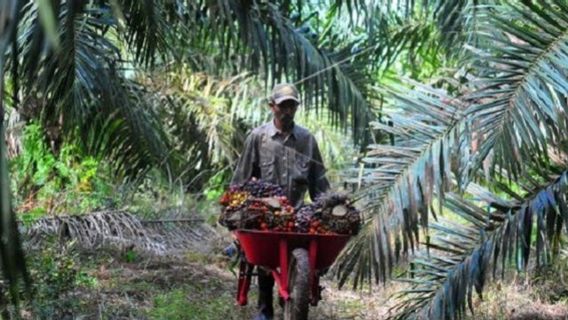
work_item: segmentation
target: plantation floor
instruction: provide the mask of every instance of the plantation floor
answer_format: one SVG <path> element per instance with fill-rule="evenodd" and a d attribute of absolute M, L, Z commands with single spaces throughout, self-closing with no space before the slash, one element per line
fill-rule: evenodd
<path fill-rule="evenodd" d="M 183 257 L 171 258 L 139 258 L 134 262 L 126 262 L 119 256 L 96 259 L 98 266 L 90 259 L 91 267 L 86 269 L 87 275 L 95 280 L 95 285 L 77 289 L 61 298 L 65 305 L 71 307 L 60 316 L 67 319 L 192 319 L 207 320 L 251 319 L 255 312 L 256 289 L 254 285 L 249 295 L 250 304 L 244 307 L 236 306 L 234 302 L 234 294 L 236 290 L 236 278 L 222 262 L 216 262 L 197 254 L 191 254 Z M 384 319 L 389 308 L 380 297 L 348 290 L 339 291 L 328 287 L 323 293 L 324 299 L 318 307 L 311 309 L 310 318 L 315 320 L 332 319 Z M 332 283 L 326 280 L 323 285 L 332 288 Z M 278 320 L 280 314 L 279 307 L 276 307 Z"/>
<path fill-rule="evenodd" d="M 101 252 L 87 254 L 83 253 L 80 258 L 85 277 L 91 279 L 91 285 L 79 287 L 60 298 L 57 319 L 182 319 L 209 320 L 251 319 L 255 311 L 256 286 L 251 289 L 249 306 L 241 307 L 235 305 L 233 296 L 236 290 L 236 279 L 220 256 L 192 253 L 176 257 L 140 257 L 128 251 L 123 253 Z M 474 300 L 477 313 L 469 319 L 568 319 L 568 309 L 566 296 L 559 298 L 553 303 L 534 298 L 537 289 L 521 285 L 505 285 L 498 284 L 490 286 L 486 292 L 484 301 Z M 366 319 L 386 319 L 390 308 L 397 302 L 393 299 L 389 299 L 399 287 L 392 284 L 373 293 L 347 290 L 337 290 L 331 281 L 324 280 L 324 298 L 320 305 L 310 310 L 310 320 Z M 276 319 L 280 319 L 279 307 L 278 311 Z"/>
<path fill-rule="evenodd" d="M 254 283 L 249 294 L 249 305 L 244 307 L 236 306 L 234 300 L 236 289 L 236 275 L 230 271 L 229 261 L 219 253 L 227 243 L 226 236 L 216 235 L 205 241 L 198 242 L 192 248 L 169 256 L 144 255 L 132 246 L 110 249 L 80 250 L 71 246 L 69 251 L 58 242 L 42 242 L 41 248 L 36 252 L 30 252 L 32 277 L 39 293 L 37 301 L 33 306 L 27 304 L 22 311 L 23 319 L 121 319 L 224 320 L 251 319 L 255 313 L 256 295 L 257 288 Z M 475 315 L 468 315 L 468 319 L 543 319 L 568 319 L 568 265 L 553 267 L 528 279 L 510 274 L 505 281 L 489 281 L 482 300 L 474 298 Z M 391 281 L 386 287 L 380 286 L 360 291 L 346 289 L 338 290 L 335 283 L 329 279 L 323 279 L 323 299 L 318 306 L 310 310 L 310 320 L 375 320 L 388 318 L 390 309 L 398 303 L 395 293 L 403 288 L 399 282 Z M 281 318 L 280 308 L 276 305 L 277 319 Z"/>

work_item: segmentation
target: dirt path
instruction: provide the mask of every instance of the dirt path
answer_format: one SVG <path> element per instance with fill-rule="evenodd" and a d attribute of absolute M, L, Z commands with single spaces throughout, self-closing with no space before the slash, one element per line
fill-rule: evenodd
<path fill-rule="evenodd" d="M 236 319 L 251 319 L 255 313 L 256 295 L 256 286 L 254 283 L 249 294 L 249 305 L 243 307 L 235 305 L 234 296 L 236 289 L 236 276 L 221 265 L 212 261 L 195 261 L 195 256 L 179 258 L 169 258 L 141 260 L 135 263 L 128 263 L 115 260 L 90 271 L 90 275 L 98 279 L 98 288 L 78 290 L 71 295 L 79 300 L 92 302 L 79 312 L 70 312 L 70 319 L 197 319 Z M 357 319 L 383 319 L 388 309 L 377 295 L 372 295 L 345 290 L 336 290 L 332 281 L 324 280 L 323 300 L 318 306 L 310 309 L 310 319 L 316 320 Z M 276 319 L 281 318 L 280 308 L 276 306 Z M 170 314 L 164 310 L 169 309 Z"/>

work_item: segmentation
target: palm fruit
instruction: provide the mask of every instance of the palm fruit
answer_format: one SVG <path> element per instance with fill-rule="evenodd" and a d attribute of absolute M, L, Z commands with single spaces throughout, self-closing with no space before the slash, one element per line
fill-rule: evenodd
<path fill-rule="evenodd" d="M 254 178 L 242 184 L 237 186 L 238 189 L 249 193 L 254 197 L 259 198 L 279 196 L 284 196 L 284 192 L 282 188 L 278 185 L 267 182 Z"/>
<path fill-rule="evenodd" d="M 333 193 L 327 193 L 322 195 L 312 204 L 303 207 L 297 212 L 296 222 L 297 228 L 299 232 L 305 232 L 313 234 L 328 234 L 332 233 L 347 234 L 356 234 L 360 226 L 360 220 L 359 213 L 351 204 L 347 196 L 343 194 Z"/>
<path fill-rule="evenodd" d="M 296 228 L 297 232 L 305 233 L 309 232 L 311 225 L 311 221 L 315 218 L 315 206 L 312 204 L 303 206 L 297 211 L 296 216 Z"/>
<path fill-rule="evenodd" d="M 232 188 L 226 192 L 222 195 L 220 200 L 220 204 L 224 206 L 222 213 L 219 219 L 219 224 L 226 226 L 230 230 L 232 230 L 241 227 L 243 223 L 243 219 L 246 214 L 244 210 L 246 208 L 249 195 L 247 192 L 244 192 L 234 188 Z"/>
<path fill-rule="evenodd" d="M 272 229 L 276 231 L 280 231 L 291 232 L 295 230 L 294 218 L 294 208 L 290 204 L 288 200 L 285 196 L 274 197 L 264 198 L 260 200 L 269 206 L 271 210 L 266 216 L 266 220 L 269 229 Z"/>
<path fill-rule="evenodd" d="M 220 224 L 226 226 L 230 230 L 239 229 L 253 229 L 268 230 L 273 228 L 277 228 L 283 231 L 293 231 L 293 208 L 285 196 L 281 187 L 277 185 L 269 183 L 254 178 L 242 184 L 232 186 L 220 197 L 220 204 L 224 207 L 219 220 Z M 283 217 L 279 217 L 281 212 Z"/>
<path fill-rule="evenodd" d="M 359 212 L 351 205 L 350 201 L 346 195 L 337 193 L 328 193 L 321 196 L 313 203 L 302 207 L 296 214 L 280 186 L 255 179 L 251 179 L 243 184 L 231 186 L 229 190 L 222 195 L 220 202 L 224 207 L 219 222 L 230 229 L 248 229 L 269 230 L 287 232 L 298 232 L 314 234 L 330 234 L 334 233 L 345 234 L 356 234 L 360 227 L 360 219 Z"/>
<path fill-rule="evenodd" d="M 347 196 L 343 194 L 329 193 L 321 196 L 318 201 L 321 205 L 321 215 L 322 223 L 331 231 L 342 234 L 354 234 L 358 233 L 360 226 L 360 218 L 359 211 L 352 206 Z"/>

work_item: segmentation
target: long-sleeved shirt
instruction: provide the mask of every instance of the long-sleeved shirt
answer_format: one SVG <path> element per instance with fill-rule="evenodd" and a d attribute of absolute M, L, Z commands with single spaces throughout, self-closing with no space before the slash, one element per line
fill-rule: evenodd
<path fill-rule="evenodd" d="M 286 136 L 275 127 L 272 121 L 254 129 L 246 139 L 244 150 L 240 157 L 232 179 L 231 184 L 243 183 L 253 177 L 276 184 L 281 186 L 294 207 L 299 208 L 303 203 L 305 193 L 308 189 L 312 202 L 322 193 L 329 189 L 329 183 L 325 175 L 325 169 L 317 143 L 313 135 L 306 129 L 295 124 L 291 132 Z"/>

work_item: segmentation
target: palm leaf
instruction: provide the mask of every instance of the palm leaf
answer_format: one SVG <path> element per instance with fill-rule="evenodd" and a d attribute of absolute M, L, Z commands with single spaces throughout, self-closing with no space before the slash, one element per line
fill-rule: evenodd
<path fill-rule="evenodd" d="M 436 254 L 420 257 L 424 262 L 418 261 L 416 269 L 409 271 L 417 275 L 410 289 L 399 294 L 405 299 L 394 307 L 396 314 L 391 318 L 398 319 L 426 318 L 431 319 L 464 319 L 467 305 L 473 314 L 472 296 L 474 291 L 481 296 L 484 285 L 492 268 L 494 278 L 499 266 L 502 271 L 514 264 L 520 270 L 526 269 L 532 254 L 537 266 L 550 262 L 552 258 L 558 255 L 560 238 L 568 233 L 568 210 L 566 192 L 568 185 L 568 171 L 564 173 L 550 184 L 529 195 L 521 202 L 506 202 L 477 186 L 467 189 L 474 194 L 475 199 L 501 210 L 508 206 L 506 211 L 482 210 L 476 203 L 453 196 L 446 200 L 449 209 L 463 217 L 469 217 L 471 228 L 449 223 L 444 226 L 432 226 L 440 232 L 433 239 L 429 247 L 436 250 Z M 438 276 L 433 276 L 434 271 L 440 271 L 440 267 L 446 269 Z M 486 212 L 484 216 L 478 213 Z M 448 255 L 454 260 L 448 260 Z"/>
<path fill-rule="evenodd" d="M 330 5 L 329 14 L 340 20 L 345 20 L 345 15 L 349 16 L 349 24 L 367 29 L 370 33 L 374 33 L 378 30 L 375 21 L 379 18 L 390 15 L 395 15 L 406 21 L 418 21 L 436 25 L 439 31 L 435 37 L 445 49 L 447 54 L 458 56 L 461 52 L 463 42 L 471 44 L 476 42 L 474 31 L 477 27 L 478 15 L 482 14 L 479 10 L 488 4 L 495 4 L 495 1 L 471 0 L 458 0 L 416 1 L 412 0 L 406 1 L 385 1 L 381 0 L 369 1 L 353 1 L 337 0 Z M 412 50 L 420 48 L 415 46 Z"/>
<path fill-rule="evenodd" d="M 566 105 L 563 101 L 568 93 L 568 77 L 563 70 L 568 60 L 568 6 L 562 1 L 541 1 L 537 3 L 511 4 L 497 8 L 485 27 L 485 43 L 489 55 L 483 56 L 478 64 L 481 74 L 478 85 L 482 88 L 469 97 L 479 105 L 469 109 L 468 114 L 479 142 L 478 153 L 469 174 L 479 168 L 483 160 L 493 153 L 493 169 L 497 166 L 509 173 L 510 177 L 518 177 L 526 168 L 526 164 L 539 163 L 542 168 L 548 161 L 547 148 L 550 143 L 555 144 L 566 140 Z M 506 16 L 496 14 L 500 12 L 511 12 Z"/>
<path fill-rule="evenodd" d="M 63 139 L 74 139 L 86 147 L 86 150 L 97 156 L 106 156 L 112 159 L 121 173 L 130 176 L 135 176 L 151 166 L 167 168 L 170 163 L 166 139 L 160 128 L 158 118 L 149 104 L 148 93 L 144 92 L 140 86 L 126 78 L 126 70 L 122 69 L 123 59 L 118 47 L 106 34 L 112 32 L 112 22 L 104 8 L 87 3 L 75 4 L 70 2 L 61 5 L 58 10 L 60 50 L 45 49 L 38 51 L 38 41 L 42 39 L 43 31 L 37 24 L 38 9 L 33 3 L 24 8 L 23 32 L 19 40 L 23 56 L 22 67 L 28 77 L 22 89 L 28 99 L 39 100 L 38 107 L 26 116 L 30 118 L 40 118 L 45 128 L 51 128 L 58 135 L 50 137 L 56 142 L 61 143 Z M 97 141 L 96 137 L 107 137 Z M 39 54 L 39 58 L 33 58 Z"/>
<path fill-rule="evenodd" d="M 252 76 L 245 74 L 239 75 L 225 79 L 220 79 L 206 74 L 193 72 L 186 65 L 173 72 L 162 71 L 147 75 L 149 87 L 159 93 L 159 99 L 162 106 L 160 113 L 160 119 L 162 123 L 168 123 L 166 132 L 172 144 L 179 154 L 179 166 L 186 168 L 183 177 L 177 178 L 182 182 L 191 184 L 191 190 L 201 190 L 202 185 L 214 174 L 235 160 L 239 151 L 239 145 L 248 128 L 245 124 L 257 125 L 267 120 L 269 113 L 267 108 L 263 108 L 265 101 L 256 88 L 257 85 Z"/>
<path fill-rule="evenodd" d="M 401 89 L 392 91 L 399 113 L 390 113 L 391 126 L 380 123 L 372 123 L 379 129 L 384 130 L 398 137 L 394 145 L 370 145 L 366 157 L 362 161 L 365 165 L 360 173 L 360 177 L 351 181 L 362 186 L 357 196 L 366 204 L 364 212 L 368 221 L 363 230 L 348 246 L 341 255 L 335 268 L 341 287 L 359 267 L 363 270 L 354 280 L 354 287 L 363 279 L 387 280 L 393 265 L 402 255 L 414 250 L 419 241 L 419 226 L 427 228 L 431 205 L 434 195 L 438 195 L 440 208 L 436 211 L 441 212 L 444 195 L 451 183 L 451 155 L 455 152 L 457 135 L 463 128 L 463 114 L 459 105 L 447 98 L 441 93 L 425 86 L 420 86 L 403 95 Z M 370 264 L 369 268 L 362 267 L 366 263 Z"/>
<path fill-rule="evenodd" d="M 111 6 L 114 2 L 114 9 L 113 16 L 119 23 L 123 21 L 124 27 L 120 29 L 125 38 L 125 42 L 130 46 L 133 51 L 135 59 L 147 67 L 154 64 L 157 53 L 166 56 L 173 51 L 168 42 L 174 36 L 170 33 L 175 31 L 175 26 L 177 26 L 179 17 L 175 14 L 170 18 L 171 11 L 175 11 L 176 7 L 171 8 L 166 6 L 167 2 L 150 0 L 138 1 L 125 1 L 111 0 Z"/>
<path fill-rule="evenodd" d="M 350 122 L 357 141 L 364 137 L 364 131 L 369 119 L 370 108 L 365 96 L 353 77 L 347 76 L 341 65 L 347 63 L 332 59 L 330 54 L 317 47 L 301 29 L 296 28 L 284 14 L 286 10 L 269 3 L 252 4 L 246 1 L 232 0 L 225 0 L 214 3 L 203 1 L 189 6 L 200 20 L 192 23 L 199 31 L 197 38 L 209 43 L 212 38 L 221 46 L 220 52 L 226 59 L 238 55 L 244 58 L 242 62 L 253 72 L 261 71 L 263 76 L 273 82 L 285 80 L 298 83 L 305 96 L 306 103 L 319 109 L 325 106 L 331 110 L 336 117 L 333 121 L 345 125 Z"/>

